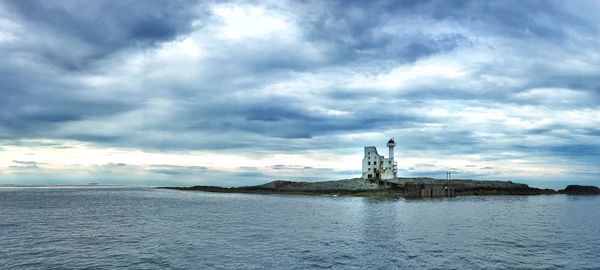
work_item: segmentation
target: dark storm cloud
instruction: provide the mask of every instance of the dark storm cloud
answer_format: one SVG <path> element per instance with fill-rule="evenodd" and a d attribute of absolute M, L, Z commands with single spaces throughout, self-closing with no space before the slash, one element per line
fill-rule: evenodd
<path fill-rule="evenodd" d="M 309 166 L 291 165 L 287 165 L 278 164 L 271 166 L 271 169 L 276 170 L 307 170 L 314 169 L 314 168 Z"/>
<path fill-rule="evenodd" d="M 599 156 L 600 150 L 600 145 L 584 144 L 585 143 L 579 144 L 572 143 L 570 144 L 564 144 L 554 145 L 549 147 L 549 151 L 553 154 L 558 156 L 569 157 L 577 159 L 579 157 L 591 158 L 595 158 Z"/>
<path fill-rule="evenodd" d="M 208 168 L 203 166 L 183 166 L 163 165 L 153 165 L 150 167 L 150 171 L 155 173 L 169 175 L 173 176 L 182 175 L 189 175 L 208 170 Z"/>
<path fill-rule="evenodd" d="M 244 123 L 238 124 L 246 127 L 243 129 L 268 136 L 290 138 L 308 138 L 320 135 L 345 132 L 355 132 L 366 131 L 378 128 L 386 123 L 391 123 L 399 125 L 415 122 L 419 122 L 423 123 L 427 122 L 427 118 L 408 114 L 393 114 L 375 111 L 371 112 L 359 109 L 354 110 L 352 116 L 329 116 L 305 110 L 300 104 L 288 104 L 284 105 L 259 105 L 251 107 L 242 114 L 249 116 Z"/>
<path fill-rule="evenodd" d="M 242 172 L 240 173 L 235 173 L 234 176 L 247 178 L 247 177 L 251 178 L 252 177 L 265 177 L 266 175 L 262 173 L 258 172 Z"/>
<path fill-rule="evenodd" d="M 303 12 L 301 16 L 306 21 L 304 29 L 310 38 L 331 46 L 333 54 L 341 61 L 360 59 L 384 58 L 388 60 L 413 61 L 419 58 L 453 49 L 459 46 L 470 46 L 469 38 L 456 32 L 428 34 L 425 30 L 414 33 L 407 31 L 387 32 L 386 27 L 420 28 L 403 18 L 430 19 L 434 21 L 446 21 L 478 32 L 481 37 L 490 36 L 497 36 L 513 38 L 531 38 L 563 43 L 568 42 L 569 31 L 574 30 L 597 35 L 599 29 L 596 22 L 584 19 L 568 11 L 557 1 L 493 1 L 378 1 L 374 2 L 356 1 L 309 1 L 295 6 Z"/>
<path fill-rule="evenodd" d="M 134 109 L 134 103 L 138 102 L 137 98 L 130 96 L 125 99 L 116 96 L 108 97 L 95 94 L 103 89 L 93 89 L 74 81 L 69 81 L 70 73 L 76 71 L 87 73 L 93 71 L 95 65 L 122 50 L 138 49 L 153 46 L 161 42 L 171 40 L 191 29 L 191 23 L 197 14 L 193 14 L 188 1 L 149 1 L 141 5 L 136 1 L 102 1 L 98 2 L 78 1 L 64 1 L 52 3 L 44 1 L 8 1 L 0 5 L 10 17 L 23 27 L 21 34 L 35 33 L 35 35 L 20 36 L 17 44 L 0 45 L 3 61 L 0 65 L 0 134 L 2 139 L 53 138 L 71 138 L 105 142 L 114 136 L 63 134 L 57 131 L 61 124 L 111 116 Z"/>
<path fill-rule="evenodd" d="M 128 48 L 143 48 L 161 42 L 170 40 L 190 30 L 192 21 L 197 14 L 192 14 L 191 1 L 146 1 L 142 4 L 137 1 L 86 1 L 72 0 L 56 2 L 51 2 L 35 0 L 7 1 L 4 6 L 10 14 L 14 14 L 15 19 L 26 26 L 29 32 L 38 34 L 27 40 L 36 42 L 32 44 L 25 44 L 28 48 L 36 51 L 38 59 L 69 70 L 77 70 L 84 69 L 96 62 L 120 50 Z"/>
<path fill-rule="evenodd" d="M 61 74 L 14 65 L 8 60 L 0 64 L 0 93 L 1 97 L 0 102 L 0 137 L 7 139 L 15 139 L 38 138 L 42 136 L 54 136 L 54 129 L 64 123 L 84 120 L 89 118 L 110 116 L 131 109 L 133 105 L 125 101 L 116 99 L 98 98 L 93 95 L 80 92 L 74 84 L 62 82 L 55 79 Z"/>
<path fill-rule="evenodd" d="M 40 167 L 38 166 L 44 164 L 33 161 L 25 161 L 14 160 L 11 162 L 17 165 L 13 166 L 10 167 L 14 168 L 24 168 L 35 169 Z"/>
<path fill-rule="evenodd" d="M 370 62 L 372 60 L 381 60 L 403 62 L 415 61 L 420 58 L 450 50 L 462 45 L 468 45 L 469 41 L 466 37 L 458 33 L 430 34 L 424 32 L 410 33 L 391 32 L 384 28 L 388 26 L 403 26 L 404 22 L 393 24 L 397 18 L 413 16 L 421 8 L 426 9 L 426 12 L 419 13 L 419 17 L 437 9 L 444 9 L 452 3 L 440 2 L 434 5 L 427 1 L 378 1 L 374 2 L 356 1 L 309 1 L 294 5 L 299 10 L 304 23 L 303 29 L 308 37 L 315 42 L 321 43 L 328 48 L 328 55 L 331 62 L 341 64 L 356 61 Z"/>

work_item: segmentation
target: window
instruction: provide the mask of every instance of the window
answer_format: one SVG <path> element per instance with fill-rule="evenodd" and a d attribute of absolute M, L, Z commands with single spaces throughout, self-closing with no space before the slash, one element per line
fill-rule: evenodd
<path fill-rule="evenodd" d="M 371 165 L 371 162 L 368 162 L 368 165 Z"/>
<path fill-rule="evenodd" d="M 374 161 L 374 165 L 377 165 L 377 163 L 378 162 Z"/>
<path fill-rule="evenodd" d="M 368 171 L 372 170 L 370 169 L 372 168 L 368 168 Z"/>
<path fill-rule="evenodd" d="M 389 164 L 391 164 L 391 160 L 387 162 L 389 162 Z"/>

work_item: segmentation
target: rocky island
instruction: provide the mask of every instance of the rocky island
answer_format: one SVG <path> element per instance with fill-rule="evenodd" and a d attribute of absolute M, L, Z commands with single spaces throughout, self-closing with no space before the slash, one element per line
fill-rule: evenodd
<path fill-rule="evenodd" d="M 200 186 L 182 187 L 161 187 L 159 188 L 182 190 L 228 193 L 282 194 L 313 195 L 343 195 L 366 196 L 388 196 L 421 197 L 421 193 L 417 192 L 418 196 L 411 192 L 416 188 L 422 191 L 428 189 L 433 190 L 430 197 L 459 196 L 468 195 L 531 195 L 554 194 L 587 195 L 600 194 L 600 188 L 593 186 L 587 186 L 571 185 L 562 190 L 544 189 L 529 187 L 528 185 L 509 181 L 488 181 L 461 179 L 448 180 L 429 178 L 397 178 L 386 181 L 374 181 L 361 178 L 315 182 L 300 182 L 279 180 L 260 185 L 236 187 Z M 437 187 L 442 190 L 449 190 L 453 192 L 442 191 L 439 196 L 434 196 Z"/>

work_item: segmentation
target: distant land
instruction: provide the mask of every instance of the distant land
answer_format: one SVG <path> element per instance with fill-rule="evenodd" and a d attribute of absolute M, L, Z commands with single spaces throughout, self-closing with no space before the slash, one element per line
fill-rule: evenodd
<path fill-rule="evenodd" d="M 315 182 L 300 182 L 279 180 L 260 185 L 236 187 L 202 186 L 180 187 L 158 187 L 164 189 L 169 189 L 226 193 L 284 194 L 311 195 L 342 195 L 365 196 L 391 196 L 414 197 L 414 188 L 422 190 L 441 190 L 440 196 L 430 196 L 434 197 L 444 197 L 444 189 L 450 189 L 451 193 L 446 191 L 446 195 L 458 196 L 473 195 L 543 195 L 558 194 L 581 195 L 593 195 L 600 194 L 600 188 L 593 186 L 570 185 L 560 190 L 534 188 L 527 185 L 510 181 L 488 181 L 464 179 L 455 179 L 449 180 L 429 178 L 398 178 L 386 181 L 372 181 L 361 178 Z"/>

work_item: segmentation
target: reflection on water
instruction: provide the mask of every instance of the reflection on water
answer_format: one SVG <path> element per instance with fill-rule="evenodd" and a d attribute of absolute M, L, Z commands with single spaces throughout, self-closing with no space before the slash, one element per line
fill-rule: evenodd
<path fill-rule="evenodd" d="M 349 197 L 224 194 L 136 188 L 92 188 L 70 188 L 13 188 L 0 190 L 0 259 L 0 269 L 24 268 L 43 269 L 53 268 L 156 269 L 201 269 L 212 268 L 235 269 L 271 268 L 284 269 L 329 268 L 353 269 L 436 268 L 453 269 L 476 268 L 511 268 L 542 269 L 553 268 L 590 269 L 599 268 L 600 240 L 600 196 L 512 196 L 443 198 L 426 200 L 407 200 L 400 198 L 371 198 Z"/>

